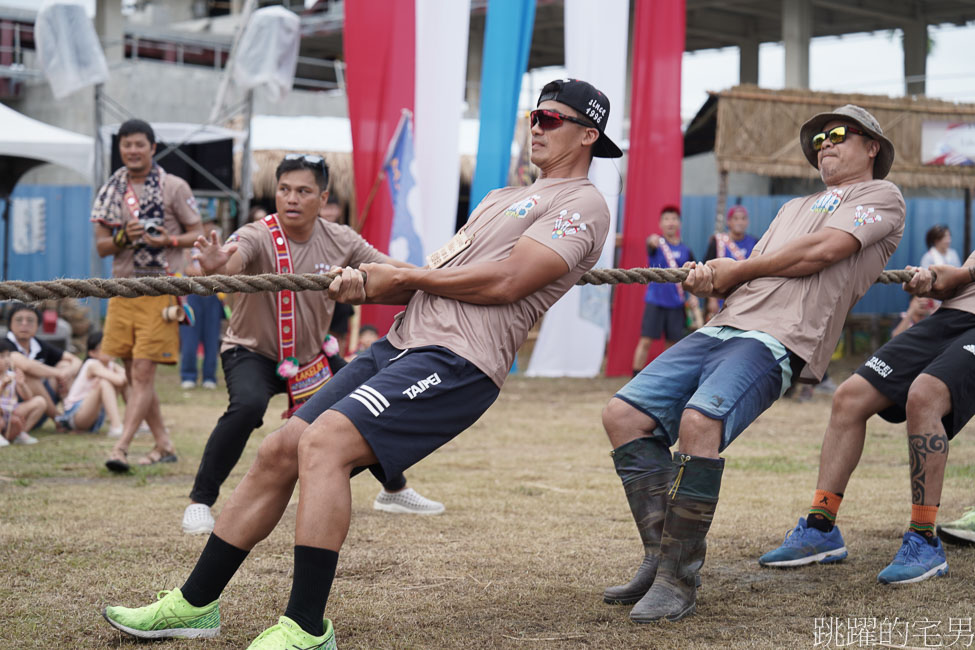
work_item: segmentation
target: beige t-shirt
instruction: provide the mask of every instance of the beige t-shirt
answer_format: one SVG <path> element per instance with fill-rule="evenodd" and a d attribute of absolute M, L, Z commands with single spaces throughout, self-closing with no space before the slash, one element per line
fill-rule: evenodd
<path fill-rule="evenodd" d="M 603 197 L 586 178 L 539 179 L 529 187 L 505 188 L 490 192 L 472 214 L 465 230 L 473 235 L 472 245 L 444 265 L 446 268 L 506 260 L 519 238 L 526 236 L 552 249 L 563 258 L 570 270 L 556 281 L 515 303 L 500 305 L 478 305 L 417 291 L 403 312 L 398 315 L 388 335 L 389 343 L 401 349 L 433 345 L 442 346 L 474 364 L 501 387 L 512 365 L 515 354 L 537 319 L 597 262 L 609 227 L 609 211 Z M 571 354 L 572 344 L 569 340 L 565 353 Z"/>
<path fill-rule="evenodd" d="M 325 273 L 333 266 L 355 266 L 370 262 L 386 262 L 390 259 L 379 252 L 349 227 L 317 219 L 312 236 L 305 242 L 301 243 L 288 239 L 294 274 Z M 239 345 L 271 359 L 279 359 L 278 341 L 277 294 L 269 292 L 247 294 L 239 294 L 233 308 L 229 326 L 223 338 L 222 351 Z M 324 291 L 295 291 L 295 354 L 300 364 L 307 364 L 320 353 L 334 310 L 334 303 Z M 236 241 L 244 266 L 242 274 L 276 273 L 276 255 L 270 232 L 262 221 L 244 225 L 229 239 Z"/>
<path fill-rule="evenodd" d="M 956 296 L 943 302 L 940 307 L 964 311 L 975 314 L 975 283 L 971 283 L 966 285 L 960 290 Z M 967 267 L 975 266 L 975 251 L 965 260 L 962 266 Z"/>
<path fill-rule="evenodd" d="M 861 247 L 858 252 L 812 275 L 794 278 L 766 277 L 754 279 L 737 288 L 727 299 L 723 309 L 707 324 L 732 326 L 744 330 L 757 330 L 770 334 L 807 363 L 808 373 L 819 379 L 824 373 L 839 337 L 848 312 L 877 279 L 901 239 L 905 215 L 905 204 L 899 188 L 886 180 L 872 180 L 792 200 L 784 205 L 753 251 L 753 256 L 778 250 L 796 238 L 828 227 L 848 232 L 859 240 Z"/>
<path fill-rule="evenodd" d="M 198 224 L 201 220 L 195 199 L 187 182 L 181 178 L 161 170 L 161 177 L 164 213 L 163 224 L 170 237 L 186 232 L 188 227 Z M 133 257 L 135 249 L 127 248 L 115 253 L 113 260 L 112 277 L 134 277 Z M 182 249 L 171 247 L 165 250 L 170 273 L 182 272 L 184 265 Z M 137 197 L 141 200 L 144 189 L 144 183 L 133 183 L 132 187 Z M 126 222 L 135 218 L 123 207 L 123 214 L 128 217 Z"/>

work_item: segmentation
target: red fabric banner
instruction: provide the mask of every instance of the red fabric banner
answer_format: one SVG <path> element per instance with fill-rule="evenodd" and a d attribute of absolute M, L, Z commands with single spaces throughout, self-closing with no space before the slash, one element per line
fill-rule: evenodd
<path fill-rule="evenodd" d="M 636 3 L 633 30 L 633 74 L 631 94 L 630 141 L 624 211 L 624 223 L 621 268 L 645 267 L 647 263 L 646 239 L 649 234 L 659 232 L 659 215 L 663 205 L 680 205 L 683 141 L 680 116 L 681 81 L 681 65 L 685 42 L 685 0 L 656 0 Z M 635 346 L 639 337 L 646 287 L 642 285 L 618 285 L 615 291 L 606 372 L 608 376 L 630 375 Z"/>
<path fill-rule="evenodd" d="M 415 9 L 413 0 L 356 0 L 345 4 L 344 45 L 348 106 L 353 142 L 353 158 L 357 209 L 360 213 L 361 235 L 380 251 L 388 254 L 393 214 L 390 195 L 382 182 L 374 189 L 386 153 L 403 109 L 414 110 Z M 382 335 L 387 331 L 395 314 L 403 309 L 399 306 L 364 305 L 362 309 L 362 324 L 373 324 Z M 362 214 L 371 193 L 375 194 L 366 212 Z"/>

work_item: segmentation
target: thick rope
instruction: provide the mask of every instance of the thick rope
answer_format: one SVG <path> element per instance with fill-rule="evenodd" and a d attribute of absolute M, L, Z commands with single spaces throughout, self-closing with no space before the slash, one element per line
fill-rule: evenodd
<path fill-rule="evenodd" d="M 325 291 L 337 274 L 333 272 L 320 274 L 274 274 L 191 277 L 160 276 L 141 278 L 119 278 L 63 279 L 37 282 L 11 281 L 0 282 L 0 300 L 12 299 L 29 302 L 53 299 L 95 297 L 99 298 L 174 295 L 213 295 L 217 293 L 245 293 L 274 292 L 282 290 L 303 291 Z M 594 269 L 581 277 L 577 284 L 599 285 L 665 283 L 676 283 L 686 278 L 687 269 L 634 268 L 630 269 Z M 915 274 L 911 270 L 888 270 L 881 274 L 876 283 L 893 284 L 909 281 Z"/>

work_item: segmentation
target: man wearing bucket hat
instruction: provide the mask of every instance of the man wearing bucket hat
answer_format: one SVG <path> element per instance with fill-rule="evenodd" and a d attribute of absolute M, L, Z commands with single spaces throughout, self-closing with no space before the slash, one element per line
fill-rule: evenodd
<path fill-rule="evenodd" d="M 568 79 L 547 83 L 532 114 L 532 160 L 542 171 L 541 178 L 529 187 L 509 187 L 490 192 L 451 241 L 430 256 L 426 269 L 404 269 L 385 264 L 362 264 L 359 271 L 346 267 L 329 289 L 330 298 L 348 303 L 375 302 L 406 305 L 388 334 L 355 359 L 309 399 L 286 425 L 263 440 L 257 459 L 220 514 L 213 533 L 187 582 L 152 605 L 137 609 L 110 606 L 103 614 L 114 627 L 142 638 L 213 636 L 219 633 L 218 597 L 254 545 L 271 533 L 285 511 L 298 478 L 301 482 L 301 498 L 297 513 L 292 594 L 284 616 L 250 645 L 251 650 L 280 650 L 297 647 L 335 648 L 333 625 L 322 617 L 351 517 L 350 476 L 366 468 L 382 478 L 400 473 L 471 426 L 497 397 L 517 351 L 537 319 L 597 262 L 609 227 L 609 212 L 601 193 L 586 179 L 592 156 L 618 157 L 622 152 L 603 132 L 609 116 L 609 99 L 586 82 Z"/>
<path fill-rule="evenodd" d="M 606 603 L 635 604 L 629 616 L 638 623 L 681 619 L 695 611 L 699 573 L 705 558 L 707 533 L 717 505 L 724 462 L 718 455 L 802 374 L 814 379 L 822 377 L 850 309 L 878 277 L 902 236 L 905 207 L 901 192 L 885 179 L 895 153 L 872 114 L 851 104 L 810 119 L 800 130 L 800 146 L 825 183 L 826 191 L 787 202 L 746 260 L 716 258 L 703 265 L 692 264 L 683 288 L 699 296 L 725 298 L 725 308 L 704 327 L 664 352 L 615 395 L 603 412 L 603 422 L 613 448 L 612 456 L 644 545 L 644 557 L 635 577 L 627 584 L 605 590 Z M 678 450 L 672 458 L 668 448 L 679 442 Z"/>

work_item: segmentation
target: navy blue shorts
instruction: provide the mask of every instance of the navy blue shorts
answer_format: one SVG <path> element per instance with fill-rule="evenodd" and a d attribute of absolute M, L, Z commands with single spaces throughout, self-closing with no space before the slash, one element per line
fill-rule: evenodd
<path fill-rule="evenodd" d="M 653 303 L 646 303 L 641 326 L 641 337 L 657 340 L 663 335 L 667 341 L 676 342 L 684 336 L 686 323 L 686 314 L 683 306 L 674 308 L 662 307 Z"/>
<path fill-rule="evenodd" d="M 343 368 L 294 414 L 310 424 L 327 410 L 334 410 L 348 417 L 371 447 L 380 465 L 368 468 L 382 481 L 396 476 L 452 439 L 476 422 L 498 397 L 500 389 L 489 377 L 467 360 L 440 346 L 429 346 L 402 350 L 394 347 L 383 337 Z"/>

